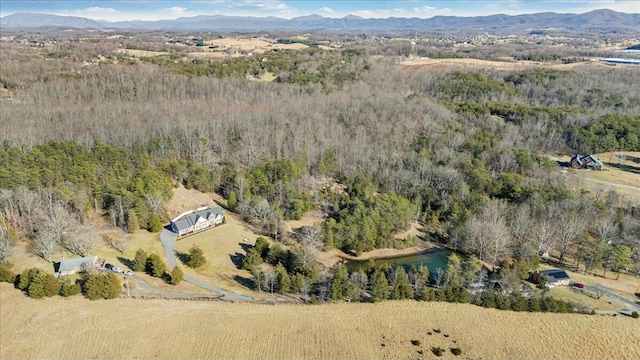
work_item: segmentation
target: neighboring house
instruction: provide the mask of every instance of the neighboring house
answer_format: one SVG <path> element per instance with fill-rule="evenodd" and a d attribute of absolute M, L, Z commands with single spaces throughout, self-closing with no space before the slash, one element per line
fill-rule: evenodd
<path fill-rule="evenodd" d="M 189 234 L 199 232 L 216 226 L 217 225 L 224 223 L 224 215 L 220 207 L 213 208 L 209 206 L 205 206 L 185 212 L 179 215 L 171 221 L 171 230 L 177 234 L 179 238 Z"/>
<path fill-rule="evenodd" d="M 569 164 L 572 168 L 577 169 L 585 169 L 602 170 L 603 166 L 602 162 L 597 159 L 594 155 L 590 155 L 582 156 L 580 154 L 576 154 L 576 155 L 572 157 Z"/>
<path fill-rule="evenodd" d="M 571 281 L 570 277 L 568 275 L 564 270 L 556 269 L 548 269 L 550 270 L 545 270 L 530 272 L 529 280 L 537 284 L 543 283 L 543 278 L 548 277 L 548 285 L 561 286 L 569 286 Z"/>
<path fill-rule="evenodd" d="M 66 276 L 82 272 L 91 272 L 100 266 L 99 261 L 97 256 L 88 256 L 80 258 L 63 259 L 58 263 L 54 263 L 54 269 L 56 277 Z"/>

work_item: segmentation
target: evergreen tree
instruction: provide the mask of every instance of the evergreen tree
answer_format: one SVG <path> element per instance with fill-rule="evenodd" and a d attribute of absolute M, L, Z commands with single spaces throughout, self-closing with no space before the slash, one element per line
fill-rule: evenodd
<path fill-rule="evenodd" d="M 127 229 L 129 233 L 133 233 L 139 229 L 140 227 L 138 219 L 136 212 L 132 209 L 130 209 L 127 213 Z"/>
<path fill-rule="evenodd" d="M 189 250 L 188 260 L 187 265 L 188 266 L 192 268 L 198 268 L 206 264 L 206 259 L 204 255 L 204 253 L 202 249 L 196 245 L 193 245 Z"/>
<path fill-rule="evenodd" d="M 254 247 L 259 255 L 262 259 L 266 259 L 269 253 L 270 249 L 270 245 L 268 241 L 264 238 L 259 236 L 256 240 Z"/>
<path fill-rule="evenodd" d="M 176 266 L 171 272 L 171 284 L 176 285 L 183 281 L 183 276 L 184 278 L 183 272 L 180 267 Z"/>
<path fill-rule="evenodd" d="M 72 282 L 68 277 L 62 284 L 60 290 L 60 295 L 64 297 L 67 297 L 79 294 L 81 292 L 81 288 L 79 284 L 76 282 Z"/>
<path fill-rule="evenodd" d="M 161 231 L 162 231 L 163 227 L 162 223 L 160 219 L 157 215 L 153 215 L 150 217 L 148 230 L 153 233 L 157 233 Z"/>
<path fill-rule="evenodd" d="M 237 206 L 237 200 L 236 195 L 234 191 L 231 191 L 228 198 L 227 203 L 227 205 L 230 211 L 235 211 Z"/>
<path fill-rule="evenodd" d="M 84 290 L 87 298 L 91 300 L 104 299 L 111 299 L 119 297 L 121 292 L 121 285 L 119 280 L 115 274 L 111 273 L 103 274 L 98 273 L 89 275 L 84 284 Z"/>
<path fill-rule="evenodd" d="M 246 270 L 251 271 L 258 266 L 263 262 L 263 258 L 260 255 L 258 250 L 254 247 L 249 250 L 243 261 L 242 268 Z"/>
<path fill-rule="evenodd" d="M 408 276 L 402 265 L 397 268 L 398 273 L 398 277 L 395 285 L 393 291 L 393 299 L 408 299 L 413 298 L 413 290 L 409 282 Z"/>
<path fill-rule="evenodd" d="M 375 269 L 370 279 L 369 285 L 371 294 L 374 302 L 377 302 L 388 299 L 389 295 L 389 287 L 385 272 L 378 269 Z"/>
<path fill-rule="evenodd" d="M 43 278 L 44 284 L 43 288 L 44 290 L 45 296 L 49 297 L 57 295 L 60 293 L 61 284 L 60 280 L 51 274 L 45 274 L 44 279 Z"/>
<path fill-rule="evenodd" d="M 277 287 L 282 294 L 290 292 L 292 284 L 291 280 L 286 270 L 282 264 L 279 262 L 275 269 L 275 273 L 277 277 Z"/>
<path fill-rule="evenodd" d="M 147 259 L 146 268 L 146 272 L 150 275 L 156 277 L 162 277 L 166 272 L 166 265 L 158 255 L 154 254 L 150 254 Z"/>
<path fill-rule="evenodd" d="M 339 264 L 336 270 L 331 286 L 331 300 L 343 300 L 349 276 L 347 268 L 345 264 Z"/>
<path fill-rule="evenodd" d="M 138 249 L 135 254 L 134 261 L 133 259 L 132 266 L 132 270 L 138 272 L 140 272 L 145 271 L 147 264 L 147 260 L 148 254 L 142 249 Z"/>

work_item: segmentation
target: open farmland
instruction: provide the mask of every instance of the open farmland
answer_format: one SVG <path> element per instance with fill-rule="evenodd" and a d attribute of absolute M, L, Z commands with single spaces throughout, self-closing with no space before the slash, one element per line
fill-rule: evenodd
<path fill-rule="evenodd" d="M 519 70 L 548 68 L 562 70 L 570 70 L 579 67 L 583 68 L 590 67 L 606 68 L 608 65 L 594 59 L 592 61 L 563 64 L 549 63 L 534 61 L 514 61 L 516 60 L 500 61 L 486 60 L 470 58 L 441 58 L 437 59 L 421 58 L 416 58 L 400 62 L 404 67 L 409 68 L 442 69 L 446 68 L 461 69 L 483 69 L 506 70 Z"/>
<path fill-rule="evenodd" d="M 528 358 L 563 359 L 636 359 L 640 357 L 636 334 L 639 324 L 635 319 L 565 314 L 520 313 L 485 309 L 473 306 L 442 303 L 390 302 L 375 305 L 342 303 L 316 306 L 292 305 L 235 304 L 231 303 L 120 299 L 91 302 L 82 298 L 31 300 L 7 284 L 1 284 L 0 335 L 0 357 L 29 359 L 52 358 L 201 358 L 249 359 L 254 358 L 285 359 L 300 358 L 349 359 L 416 358 L 419 350 L 424 352 L 423 358 L 437 358 L 430 351 L 432 346 L 444 348 L 459 347 L 463 350 L 462 358 L 523 359 Z M 411 340 L 421 341 L 419 346 L 412 345 Z"/>

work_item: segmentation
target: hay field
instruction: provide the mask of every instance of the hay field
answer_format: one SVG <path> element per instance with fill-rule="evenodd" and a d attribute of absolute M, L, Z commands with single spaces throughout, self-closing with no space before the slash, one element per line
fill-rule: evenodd
<path fill-rule="evenodd" d="M 296 50 L 307 48 L 308 46 L 302 43 L 282 44 L 275 43 L 274 41 L 263 38 L 225 38 L 221 39 L 217 39 L 205 41 L 205 44 L 211 46 L 217 46 L 221 49 L 233 49 L 239 51 L 250 51 L 256 53 L 263 53 L 267 51 L 276 49 L 281 50 L 289 49 Z"/>
<path fill-rule="evenodd" d="M 404 61 L 400 63 L 403 67 L 410 68 L 441 69 L 451 68 L 454 69 L 484 69 L 507 70 L 520 70 L 538 68 L 551 68 L 561 70 L 568 70 L 580 67 L 607 67 L 607 65 L 598 61 L 582 62 L 570 64 L 554 64 L 531 61 L 496 61 L 467 58 L 454 58 L 432 59 L 417 58 Z"/>
<path fill-rule="evenodd" d="M 151 51 L 144 50 L 130 49 L 116 49 L 115 52 L 119 53 L 126 56 L 141 57 L 153 57 L 158 56 L 165 55 L 169 54 L 167 52 Z"/>
<path fill-rule="evenodd" d="M 289 359 L 410 359 L 417 358 L 436 359 L 430 350 L 434 345 L 448 350 L 443 358 L 452 358 L 449 347 L 460 347 L 463 351 L 460 359 L 586 359 L 639 359 L 640 355 L 637 339 L 640 321 L 625 317 L 607 317 L 565 314 L 519 313 L 485 309 L 469 305 L 441 303 L 387 302 L 379 304 L 275 305 L 262 304 L 120 299 L 94 302 L 78 297 L 68 299 L 50 298 L 39 300 L 29 299 L 4 282 L 0 287 L 0 358 L 41 359 L 73 358 L 116 359 L 126 358 Z M 410 340 L 420 340 L 420 346 L 413 346 Z"/>

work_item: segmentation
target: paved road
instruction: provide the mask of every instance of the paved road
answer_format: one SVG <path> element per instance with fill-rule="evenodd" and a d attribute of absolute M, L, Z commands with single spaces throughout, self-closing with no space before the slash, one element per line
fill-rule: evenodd
<path fill-rule="evenodd" d="M 636 302 L 632 300 L 619 295 L 610 289 L 602 286 L 586 285 L 585 289 L 596 293 L 598 292 L 608 297 L 616 300 L 623 304 L 628 312 L 636 311 L 640 312 L 640 305 Z"/>
<path fill-rule="evenodd" d="M 234 301 L 267 302 L 283 302 L 302 301 L 298 298 L 290 297 L 272 297 L 264 298 L 247 296 L 231 292 L 203 282 L 196 279 L 191 276 L 184 274 L 184 281 L 188 282 L 203 289 L 205 289 L 216 293 L 220 295 L 219 300 Z M 176 240 L 176 234 L 164 228 L 160 235 L 160 239 L 171 269 L 177 265 L 174 248 Z"/>

